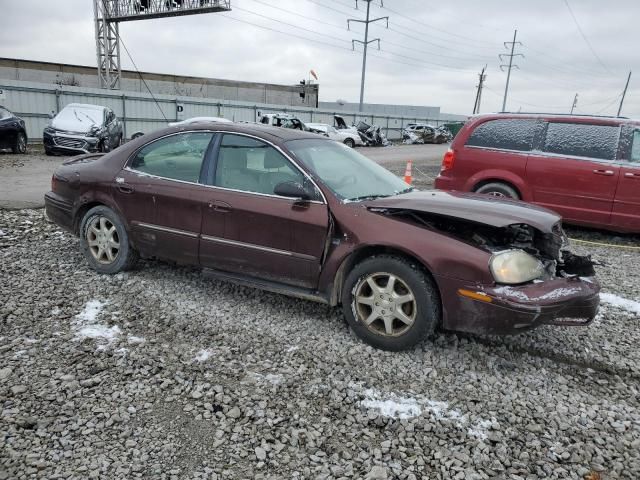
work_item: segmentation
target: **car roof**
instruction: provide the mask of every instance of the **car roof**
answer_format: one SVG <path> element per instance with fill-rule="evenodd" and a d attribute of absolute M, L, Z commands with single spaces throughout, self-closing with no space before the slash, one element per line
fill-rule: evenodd
<path fill-rule="evenodd" d="M 231 123 L 209 122 L 204 121 L 188 125 L 181 125 L 173 127 L 169 127 L 163 132 L 177 132 L 187 130 L 207 130 L 213 128 L 219 131 L 223 131 L 231 133 L 243 133 L 259 137 L 269 141 L 282 143 L 290 140 L 305 139 L 325 139 L 327 138 L 314 133 L 301 131 L 301 130 L 269 126 L 264 124 L 244 123 Z"/>
<path fill-rule="evenodd" d="M 474 123 L 482 120 L 495 119 L 537 119 L 551 121 L 559 120 L 566 121 L 570 121 L 578 123 L 593 123 L 617 125 L 624 124 L 629 124 L 640 125 L 640 120 L 630 119 L 626 117 L 587 115 L 548 113 L 536 113 L 502 112 L 500 113 L 482 114 L 469 117 Z"/>

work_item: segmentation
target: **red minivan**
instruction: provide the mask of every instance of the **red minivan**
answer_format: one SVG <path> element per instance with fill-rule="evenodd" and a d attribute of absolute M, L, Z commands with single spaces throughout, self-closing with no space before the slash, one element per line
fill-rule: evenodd
<path fill-rule="evenodd" d="M 619 117 L 606 117 L 542 114 L 522 114 L 503 113 L 477 116 L 468 121 L 455 138 L 443 161 L 441 171 L 435 182 L 436 189 L 468 191 L 518 199 L 543 206 L 559 212 L 568 223 L 602 228 L 623 232 L 640 233 L 640 122 Z"/>

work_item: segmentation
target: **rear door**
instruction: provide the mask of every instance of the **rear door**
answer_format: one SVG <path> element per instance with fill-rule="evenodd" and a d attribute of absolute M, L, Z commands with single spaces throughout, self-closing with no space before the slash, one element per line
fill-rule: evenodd
<path fill-rule="evenodd" d="M 477 126 L 471 134 L 462 148 L 456 149 L 455 173 L 456 181 L 465 182 L 462 190 L 473 190 L 482 182 L 501 180 L 516 186 L 526 201 L 525 191 L 521 188 L 525 178 L 527 157 L 532 147 L 533 142 L 539 124 L 538 120 L 527 118 L 506 118 L 489 120 Z"/>
<path fill-rule="evenodd" d="M 203 163 L 215 133 L 198 131 L 175 134 L 155 140 L 141 149 L 135 154 L 122 174 L 116 181 L 116 188 L 122 207 L 129 222 L 134 237 L 140 241 L 148 254 L 186 264 L 197 264 L 199 241 L 203 212 L 208 210 L 211 188 L 203 184 Z M 218 225 L 218 231 L 222 233 L 223 225 Z"/>
<path fill-rule="evenodd" d="M 640 128 L 628 129 L 627 134 L 631 144 L 628 148 L 622 148 L 622 152 L 623 158 L 620 164 L 620 173 L 613 207 L 612 220 L 612 225 L 617 228 L 627 231 L 640 232 Z"/>
<path fill-rule="evenodd" d="M 18 128 L 17 120 L 12 113 L 0 106 L 0 148 L 8 148 L 14 146 L 16 142 L 16 136 Z"/>
<path fill-rule="evenodd" d="M 292 181 L 304 184 L 309 180 L 281 151 L 261 140 L 248 136 L 233 134 L 223 134 L 211 181 L 216 188 L 211 188 L 209 202 L 212 207 L 203 216 L 200 258 L 201 265 L 306 288 L 317 287 L 317 280 L 328 229 L 328 209 L 318 191 L 316 200 L 303 203 L 274 194 L 274 188 L 279 182 Z M 224 223 L 224 232 L 220 232 L 218 227 Z"/>
<path fill-rule="evenodd" d="M 610 223 L 613 204 L 620 169 L 617 163 L 617 153 L 621 127 L 614 125 L 583 123 L 574 123 L 560 120 L 549 122 L 539 140 L 536 151 L 530 153 L 527 165 L 527 180 L 532 192 L 533 202 L 558 212 L 567 220 L 589 225 L 606 225 Z"/>

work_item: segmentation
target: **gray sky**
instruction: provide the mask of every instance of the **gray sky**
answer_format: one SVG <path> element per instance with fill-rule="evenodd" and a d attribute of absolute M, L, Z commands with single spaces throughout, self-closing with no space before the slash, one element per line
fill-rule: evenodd
<path fill-rule="evenodd" d="M 385 8 L 372 4 L 372 16 L 390 16 L 389 31 L 382 22 L 370 27 L 371 38 L 381 37 L 381 52 L 374 47 L 368 60 L 365 102 L 440 106 L 444 112 L 467 114 L 472 111 L 478 74 L 484 63 L 488 65 L 482 112 L 500 110 L 506 77 L 499 69 L 498 53 L 506 53 L 502 42 L 511 40 L 515 27 L 523 46 L 517 49 L 526 56 L 515 60 L 521 69 L 513 72 L 507 110 L 569 112 L 575 92 L 579 94 L 577 113 L 615 114 L 628 70 L 635 70 L 622 114 L 640 117 L 640 52 L 637 39 L 640 4 L 639 0 L 567 0 L 587 40 L 583 38 L 564 0 L 507 1 L 503 0 L 384 0 Z M 287 84 L 298 83 L 312 67 L 319 73 L 321 101 L 358 101 L 362 55 L 358 46 L 351 52 L 351 38 L 363 38 L 363 26 L 356 24 L 347 32 L 346 17 L 364 18 L 364 1 L 354 10 L 355 0 L 232 0 L 233 12 L 121 23 L 121 35 L 141 71 L 146 71 Z M 92 0 L 1 0 L 0 56 L 89 65 L 96 65 Z M 123 51 L 123 69 L 132 67 Z"/>

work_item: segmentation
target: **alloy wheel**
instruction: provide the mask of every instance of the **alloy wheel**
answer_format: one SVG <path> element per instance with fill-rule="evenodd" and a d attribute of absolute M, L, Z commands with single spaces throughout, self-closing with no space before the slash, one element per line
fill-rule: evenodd
<path fill-rule="evenodd" d="M 86 238 L 91 254 L 99 263 L 106 264 L 112 264 L 116 259 L 120 249 L 120 243 L 118 233 L 115 225 L 105 216 L 97 216 L 91 220 L 86 232 Z"/>
<path fill-rule="evenodd" d="M 380 272 L 368 275 L 360 280 L 355 289 L 354 303 L 357 320 L 361 322 L 375 334 L 385 336 L 400 336 L 410 329 L 416 320 L 417 306 L 415 296 L 407 284 L 400 278 L 392 274 Z"/>
<path fill-rule="evenodd" d="M 26 137 L 22 134 L 21 133 L 18 137 L 18 152 L 21 153 L 25 153 L 26 151 L 27 146 L 26 145 Z"/>

